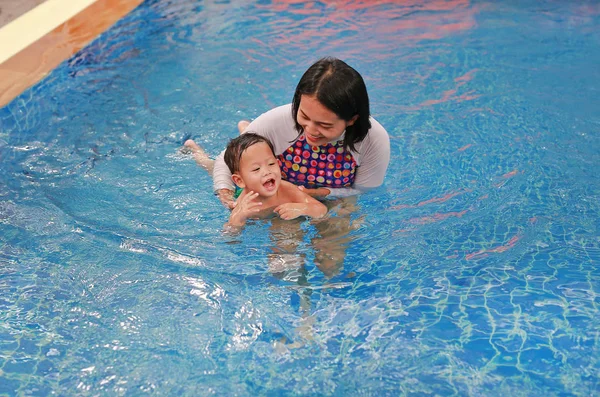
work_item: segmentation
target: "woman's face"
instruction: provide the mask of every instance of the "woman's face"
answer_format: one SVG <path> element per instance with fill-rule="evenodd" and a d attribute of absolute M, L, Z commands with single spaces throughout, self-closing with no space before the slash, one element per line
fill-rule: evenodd
<path fill-rule="evenodd" d="M 348 122 L 340 118 L 333 112 L 320 103 L 314 96 L 302 95 L 297 116 L 297 122 L 303 128 L 307 143 L 313 146 L 320 146 L 332 141 L 336 140 L 341 137 L 347 127 L 353 125 L 358 116 L 356 116 Z"/>

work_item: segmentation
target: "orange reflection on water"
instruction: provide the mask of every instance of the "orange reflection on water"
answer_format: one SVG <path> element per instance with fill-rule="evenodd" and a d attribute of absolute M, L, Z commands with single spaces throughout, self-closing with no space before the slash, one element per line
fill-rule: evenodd
<path fill-rule="evenodd" d="M 516 169 L 501 175 L 502 180 L 499 182 L 494 184 L 495 187 L 498 188 L 502 187 L 505 183 L 506 185 L 507 180 L 519 174 L 519 170 Z"/>
<path fill-rule="evenodd" d="M 411 48 L 415 47 L 418 41 L 440 39 L 449 35 L 469 30 L 476 26 L 475 16 L 481 7 L 472 5 L 469 0 L 434 1 L 425 3 L 415 0 L 398 1 L 388 0 L 365 1 L 361 0 L 342 0 L 323 2 L 307 2 L 296 0 L 274 0 L 269 3 L 256 5 L 267 16 L 273 17 L 267 26 L 272 29 L 264 33 L 269 36 L 264 41 L 269 46 L 274 44 L 290 51 L 292 56 L 313 48 L 322 54 L 334 54 L 338 57 L 344 59 L 363 54 L 366 46 L 374 59 L 394 57 L 397 49 L 402 47 Z"/>
<path fill-rule="evenodd" d="M 337 0 L 320 2 L 292 0 L 272 0 L 255 6 L 261 14 L 261 28 L 251 34 L 254 39 L 250 46 L 239 51 L 252 62 L 261 61 L 265 73 L 289 66 L 306 65 L 323 56 L 334 56 L 356 66 L 356 60 L 362 61 L 359 71 L 370 80 L 367 84 L 382 87 L 398 82 L 429 87 L 433 85 L 431 79 L 438 75 L 438 71 L 449 66 L 435 59 L 449 47 L 443 41 L 452 36 L 463 35 L 477 26 L 477 15 L 487 4 L 474 4 L 469 0 L 456 0 L 423 2 L 419 0 Z M 376 100 L 378 108 L 387 113 L 399 113 L 418 110 L 446 102 L 456 102 L 471 101 L 479 96 L 477 92 L 465 90 L 463 86 L 474 78 L 477 68 L 455 79 L 445 83 L 440 92 L 423 102 L 418 93 L 401 92 L 387 96 L 378 96 Z M 416 69 L 412 68 L 402 70 L 393 64 L 414 63 L 423 64 Z M 402 103 L 400 97 L 409 98 L 413 96 L 423 103 Z M 278 56 L 272 59 L 273 53 Z"/>
<path fill-rule="evenodd" d="M 514 170 L 512 171 L 511 171 L 502 175 L 502 178 L 506 179 L 514 176 L 517 175 L 518 171 L 519 170 Z"/>
<path fill-rule="evenodd" d="M 436 197 L 426 200 L 420 202 L 415 205 L 403 204 L 398 205 L 390 207 L 391 209 L 398 210 L 408 208 L 415 208 L 434 203 L 441 203 L 446 201 L 456 196 L 458 196 L 471 191 L 470 189 L 466 189 L 461 191 L 453 192 L 448 193 L 440 197 Z"/>
<path fill-rule="evenodd" d="M 480 69 L 476 68 L 475 68 L 461 76 L 458 77 L 453 80 L 456 82 L 466 82 L 470 81 L 474 78 L 474 74 Z"/>
<path fill-rule="evenodd" d="M 417 109 L 442 103 L 451 101 L 458 102 L 467 101 L 475 99 L 479 97 L 476 93 L 475 95 L 473 90 L 469 91 L 460 95 L 456 95 L 459 88 L 472 80 L 474 76 L 478 69 L 473 69 L 463 75 L 453 79 L 456 84 L 455 88 L 450 90 L 444 91 L 441 99 L 435 99 L 427 100 L 416 106 L 415 110 Z"/>
<path fill-rule="evenodd" d="M 414 224 L 422 225 L 436 222 L 447 219 L 451 217 L 455 217 L 460 218 L 469 211 L 464 210 L 459 212 L 456 211 L 443 213 L 435 213 L 429 216 L 418 217 L 409 219 L 409 223 Z"/>
<path fill-rule="evenodd" d="M 505 244 L 498 246 L 494 248 L 481 250 L 473 253 L 467 254 L 465 257 L 466 260 L 470 260 L 482 258 L 487 257 L 489 253 L 501 253 L 506 251 L 514 247 L 514 246 L 521 237 L 519 235 L 515 235 Z"/>

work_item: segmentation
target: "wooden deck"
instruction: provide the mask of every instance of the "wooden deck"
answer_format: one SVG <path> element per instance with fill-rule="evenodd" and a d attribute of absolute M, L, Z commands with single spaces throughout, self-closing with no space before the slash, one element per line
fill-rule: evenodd
<path fill-rule="evenodd" d="M 4 23 L 0 29 L 0 107 L 4 106 L 25 90 L 39 81 L 64 60 L 68 58 L 140 4 L 144 0 L 18 0 L 16 7 L 9 8 L 13 0 L 0 0 L 0 10 L 3 17 L 0 23 Z"/>

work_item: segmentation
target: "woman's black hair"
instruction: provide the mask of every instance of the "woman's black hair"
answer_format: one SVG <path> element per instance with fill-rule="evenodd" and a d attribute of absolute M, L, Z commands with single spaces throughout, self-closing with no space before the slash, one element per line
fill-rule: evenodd
<path fill-rule="evenodd" d="M 297 85 L 292 104 L 292 113 L 298 133 L 302 134 L 303 130 L 296 120 L 302 95 L 313 96 L 323 105 L 345 121 L 349 121 L 355 116 L 359 116 L 354 124 L 346 128 L 343 146 L 355 152 L 355 144 L 360 142 L 366 137 L 371 126 L 370 119 L 369 100 L 366 86 L 362 77 L 357 71 L 341 60 L 331 57 L 325 57 L 313 64 L 304 74 Z"/>

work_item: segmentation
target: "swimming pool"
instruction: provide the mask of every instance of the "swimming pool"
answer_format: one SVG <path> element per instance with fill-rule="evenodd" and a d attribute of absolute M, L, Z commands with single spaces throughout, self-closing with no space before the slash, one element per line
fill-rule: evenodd
<path fill-rule="evenodd" d="M 517 5 L 483 1 L 381 2 L 343 1 L 305 4 L 283 1 L 179 1 L 148 1 L 0 112 L 0 393 L 31 395 L 129 394 L 186 395 L 593 395 L 600 389 L 600 178 L 600 98 L 600 7 L 597 2 L 521 2 Z M 365 76 L 374 115 L 391 134 L 392 160 L 384 186 L 349 203 L 330 202 L 334 215 L 329 222 L 253 223 L 239 236 L 222 235 L 221 227 L 228 214 L 211 192 L 211 179 L 178 149 L 189 135 L 214 155 L 236 134 L 236 122 L 290 101 L 299 76 L 313 61 L 326 54 L 341 57 Z M 329 261 L 332 265 L 322 271 L 315 264 Z"/>

